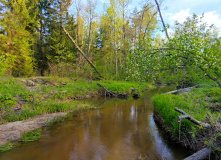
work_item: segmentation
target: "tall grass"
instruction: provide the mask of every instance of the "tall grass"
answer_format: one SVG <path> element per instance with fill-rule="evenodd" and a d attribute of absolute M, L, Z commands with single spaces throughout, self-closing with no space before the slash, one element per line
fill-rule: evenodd
<path fill-rule="evenodd" d="M 169 127 L 170 131 L 174 134 L 178 134 L 179 132 L 179 124 L 177 121 L 177 116 L 182 115 L 173 109 L 176 107 L 180 109 L 181 109 L 194 118 L 200 121 L 205 122 L 206 122 L 209 117 L 209 116 L 213 116 L 214 118 L 219 119 L 220 115 L 220 112 L 217 112 L 211 111 L 209 106 L 213 104 L 214 102 L 219 103 L 221 107 L 221 88 L 212 86 L 214 85 L 209 82 L 205 82 L 200 84 L 201 88 L 196 88 L 190 92 L 179 95 L 168 94 L 156 95 L 154 96 L 152 100 L 153 100 L 155 110 L 159 112 L 160 116 L 164 119 L 164 123 Z M 192 123 L 187 120 L 182 120 L 181 127 L 181 131 L 184 132 L 191 132 L 191 129 L 195 127 L 195 124 Z"/>

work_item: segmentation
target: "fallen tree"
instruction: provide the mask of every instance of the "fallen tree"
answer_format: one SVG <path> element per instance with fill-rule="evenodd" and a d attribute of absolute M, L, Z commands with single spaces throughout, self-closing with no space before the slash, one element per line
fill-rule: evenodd
<path fill-rule="evenodd" d="M 166 94 L 179 94 L 187 92 L 189 92 L 195 88 L 198 88 L 199 86 L 200 85 L 195 85 L 195 86 L 181 89 L 176 90 L 165 93 Z"/>
<path fill-rule="evenodd" d="M 85 58 L 90 65 L 95 71 L 99 76 L 100 78 L 104 78 L 101 74 L 93 64 L 87 57 L 78 45 L 75 41 L 69 34 L 66 30 L 64 26 L 62 26 L 63 29 L 65 33 L 74 45 L 78 50 L 83 57 Z"/>
<path fill-rule="evenodd" d="M 105 90 L 105 96 L 108 95 L 110 97 L 117 97 L 117 94 L 110 91 L 102 85 L 99 83 L 96 84 L 101 87 Z"/>
<path fill-rule="evenodd" d="M 203 148 L 203 149 L 186 158 L 183 160 L 200 160 L 204 159 L 208 157 L 212 150 L 209 148 Z"/>
<path fill-rule="evenodd" d="M 121 94 L 115 93 L 109 90 L 99 83 L 97 83 L 97 85 L 103 88 L 105 92 L 105 96 L 108 95 L 110 97 L 123 98 L 121 99 L 127 98 L 127 94 L 125 93 L 119 93 Z"/>
<path fill-rule="evenodd" d="M 202 126 L 202 127 L 210 129 L 215 128 L 215 132 L 218 133 L 221 131 L 221 125 L 219 123 L 215 125 L 215 126 L 208 123 L 202 122 L 195 119 L 193 117 L 182 110 L 178 108 L 173 109 L 183 115 L 177 117 L 178 124 L 179 122 L 180 124 L 182 119 L 186 119 L 195 124 L 198 125 Z M 206 148 L 208 147 L 204 148 L 200 150 L 192 155 L 184 159 L 185 160 L 201 160 L 206 158 L 211 154 L 212 150 L 212 148 Z"/>

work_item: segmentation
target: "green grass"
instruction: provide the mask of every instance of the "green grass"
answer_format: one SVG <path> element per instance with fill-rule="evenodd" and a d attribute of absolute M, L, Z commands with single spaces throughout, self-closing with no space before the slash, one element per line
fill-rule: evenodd
<path fill-rule="evenodd" d="M 34 131 L 32 131 L 25 133 L 27 132 L 24 132 L 19 141 L 24 143 L 29 142 L 35 141 L 39 139 L 41 137 L 42 133 L 42 129 L 41 128 Z"/>
<path fill-rule="evenodd" d="M 2 146 L 0 146 L 0 152 L 4 152 L 9 150 L 13 148 L 14 148 L 14 144 L 9 141 L 9 142 Z"/>
<path fill-rule="evenodd" d="M 221 88 L 215 87 L 211 84 L 207 83 L 202 83 L 204 84 L 200 84 L 200 88 L 196 88 L 190 92 L 179 95 L 165 94 L 167 95 L 161 94 L 163 95 L 155 95 L 152 100 L 153 100 L 155 110 L 158 111 L 164 120 L 164 122 L 168 127 L 171 133 L 175 134 L 176 136 L 179 132 L 179 125 L 177 121 L 177 116 L 182 115 L 173 109 L 176 107 L 180 109 L 181 109 L 194 118 L 200 121 L 205 122 L 212 116 L 212 117 L 220 122 L 221 120 L 219 119 L 220 115 L 220 112 L 216 112 L 212 110 L 209 106 L 213 106 L 214 102 L 220 103 L 221 92 Z M 192 132 L 192 130 L 197 126 L 187 120 L 182 120 L 181 131 L 183 133 Z"/>
<path fill-rule="evenodd" d="M 75 99 L 81 99 L 87 97 L 90 95 L 96 96 L 103 89 L 97 85 L 98 82 L 110 90 L 114 92 L 125 93 L 131 93 L 131 88 L 136 88 L 140 92 L 148 88 L 155 88 L 147 83 L 128 82 L 110 81 L 93 81 L 90 83 L 83 79 L 79 79 L 74 82 L 72 78 L 49 77 L 37 77 L 35 78 L 2 78 L 0 82 L 0 116 L 3 115 L 1 121 L 0 119 L 0 124 L 13 121 L 24 120 L 28 119 L 28 118 L 42 114 L 58 112 L 67 112 L 75 110 L 82 108 L 81 106 L 91 107 L 93 104 L 83 102 Z M 34 79 L 38 81 L 37 84 L 35 81 L 35 86 L 28 86 L 23 82 L 26 80 L 30 80 Z M 22 108 L 18 111 L 14 111 L 15 108 Z M 41 83 L 45 81 L 47 83 Z"/>

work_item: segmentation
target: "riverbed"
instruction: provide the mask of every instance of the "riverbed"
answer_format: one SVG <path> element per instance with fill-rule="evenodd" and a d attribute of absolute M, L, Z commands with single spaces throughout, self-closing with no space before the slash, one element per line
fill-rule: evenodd
<path fill-rule="evenodd" d="M 171 142 L 168 137 L 155 123 L 153 119 L 153 107 L 151 101 L 152 96 L 158 93 L 163 93 L 171 90 L 171 88 L 162 86 L 157 89 L 150 91 L 146 91 L 140 99 L 136 99 L 125 100 L 117 99 L 99 98 L 91 100 L 98 109 L 81 111 L 74 113 L 67 119 L 63 122 L 58 122 L 52 126 L 44 127 L 43 130 L 43 136 L 37 141 L 24 144 L 9 151 L 0 154 L 0 159 L 3 160 L 76 160 L 101 160 L 105 159 L 116 160 L 145 159 L 156 160 L 160 159 L 177 160 L 182 159 L 190 155 L 188 151 Z"/>

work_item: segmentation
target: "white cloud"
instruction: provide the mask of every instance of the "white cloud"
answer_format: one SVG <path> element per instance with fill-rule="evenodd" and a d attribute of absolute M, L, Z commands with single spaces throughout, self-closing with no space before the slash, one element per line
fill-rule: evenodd
<path fill-rule="evenodd" d="M 166 23 L 170 25 L 171 27 L 173 26 L 175 21 L 182 23 L 186 20 L 186 18 L 193 15 L 194 12 L 196 14 L 201 17 L 204 12 L 204 16 L 203 21 L 207 23 L 209 25 L 214 24 L 217 29 L 218 29 L 219 33 L 220 36 L 221 34 L 221 0 L 166 0 L 168 1 L 164 1 L 164 3 L 162 7 L 163 9 L 163 6 L 167 8 L 166 10 L 162 9 L 162 12 Z"/>
<path fill-rule="evenodd" d="M 210 25 L 214 24 L 215 26 L 216 27 L 217 27 L 221 35 L 221 17 L 216 11 L 212 11 L 210 12 L 206 12 L 204 15 L 203 21 L 207 23 L 209 25 Z"/>
<path fill-rule="evenodd" d="M 180 10 L 180 11 L 174 14 L 170 13 L 168 13 L 168 17 L 169 15 L 168 19 L 170 23 L 175 23 L 173 22 L 177 21 L 181 23 L 183 23 L 186 19 L 187 17 L 191 16 L 189 7 L 188 9 L 184 10 Z"/>
<path fill-rule="evenodd" d="M 168 13 L 166 14 L 168 23 L 172 26 L 173 26 L 175 21 L 179 21 L 177 22 L 182 23 L 187 19 L 185 18 L 192 16 L 192 13 L 190 13 L 190 9 L 189 8 L 185 10 L 180 10 L 179 12 L 172 14 L 173 13 Z M 209 12 L 205 12 L 204 15 L 203 22 L 209 24 L 207 25 L 211 25 L 214 24 L 214 25 L 218 30 L 220 36 L 221 34 L 221 15 L 219 14 L 215 11 L 211 11 Z M 168 32 L 172 33 L 172 30 L 171 30 Z M 199 17 L 202 15 L 198 15 Z"/>

